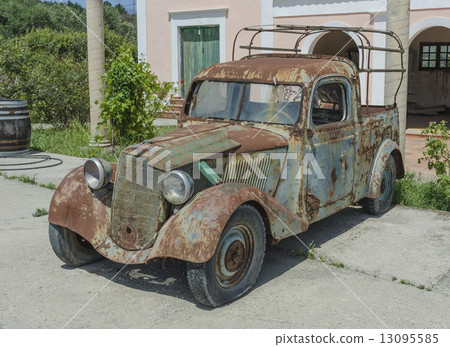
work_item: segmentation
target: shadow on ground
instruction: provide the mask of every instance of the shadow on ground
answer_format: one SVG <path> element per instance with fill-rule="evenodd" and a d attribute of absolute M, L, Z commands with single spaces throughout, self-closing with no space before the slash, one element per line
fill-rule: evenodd
<path fill-rule="evenodd" d="M 314 241 L 316 249 L 320 249 L 321 245 L 334 238 L 346 232 L 367 219 L 377 217 L 366 214 L 361 207 L 350 207 L 316 223 L 312 224 L 307 232 L 283 240 L 276 246 L 269 246 L 266 250 L 263 266 L 255 287 L 260 287 L 273 280 L 305 260 L 305 257 L 297 256 L 297 250 Z M 81 267 L 85 270 L 93 274 L 102 276 L 106 279 L 133 289 L 142 291 L 153 292 L 178 298 L 197 304 L 190 292 L 186 277 L 186 262 L 170 259 L 153 261 L 147 265 L 122 265 L 105 259 L 99 262 Z M 209 310 L 206 306 L 198 305 L 202 309 Z M 69 267 L 63 266 L 69 271 Z"/>

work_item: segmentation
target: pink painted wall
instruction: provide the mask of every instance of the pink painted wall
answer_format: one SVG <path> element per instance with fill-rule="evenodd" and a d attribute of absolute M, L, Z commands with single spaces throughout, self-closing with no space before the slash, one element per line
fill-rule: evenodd
<path fill-rule="evenodd" d="M 261 21 L 261 0 L 221 0 L 217 1 L 197 0 L 186 1 L 168 0 L 164 1 L 158 0 L 147 0 L 147 56 L 152 69 L 162 81 L 172 81 L 172 30 L 169 12 L 175 12 L 220 9 L 224 8 L 228 9 L 227 16 L 225 20 L 225 44 L 226 60 L 231 60 L 232 47 L 234 38 L 238 30 L 245 26 L 259 25 Z M 328 14 L 309 16 L 275 17 L 274 24 L 288 24 L 321 25 L 334 22 L 357 27 L 364 26 L 373 29 L 373 15 L 369 13 L 356 13 L 354 14 Z M 410 25 L 413 25 L 427 18 L 438 17 L 450 18 L 450 7 L 441 9 L 419 10 L 412 10 L 410 16 Z M 274 34 L 274 44 L 283 47 L 292 47 L 296 39 L 294 36 L 280 35 Z M 251 33 L 244 33 L 236 46 L 247 43 Z M 246 51 L 237 49 L 236 59 L 246 55 Z M 369 95 L 372 95 L 372 90 L 376 91 L 377 86 L 369 83 Z M 373 40 L 372 35 L 368 34 L 369 40 Z M 259 39 L 254 44 L 259 45 Z M 414 89 L 413 84 L 409 88 Z"/>
<path fill-rule="evenodd" d="M 450 7 L 449 8 L 442 9 L 420 10 L 414 10 L 410 11 L 410 25 L 413 25 L 418 22 L 426 18 L 433 17 L 443 17 L 450 18 Z M 449 1 L 449 6 L 450 6 L 450 2 Z"/>
<path fill-rule="evenodd" d="M 230 60 L 233 40 L 235 35 L 243 26 L 258 25 L 261 20 L 261 0 L 222 0 L 213 2 L 209 0 L 170 1 L 152 0 L 147 0 L 147 51 L 148 59 L 153 71 L 159 76 L 160 80 L 167 81 L 171 81 L 172 77 L 171 26 L 169 12 L 188 11 L 228 8 L 225 27 L 226 35 L 226 60 Z"/>

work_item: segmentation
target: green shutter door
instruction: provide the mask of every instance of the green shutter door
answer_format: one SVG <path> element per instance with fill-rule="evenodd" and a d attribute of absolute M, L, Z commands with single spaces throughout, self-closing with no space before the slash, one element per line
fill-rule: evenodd
<path fill-rule="evenodd" d="M 181 53 L 182 55 L 181 74 L 184 84 L 183 93 L 185 95 L 192 80 L 201 70 L 207 67 L 220 62 L 219 30 L 219 26 L 198 26 L 196 27 L 187 27 L 181 28 Z"/>

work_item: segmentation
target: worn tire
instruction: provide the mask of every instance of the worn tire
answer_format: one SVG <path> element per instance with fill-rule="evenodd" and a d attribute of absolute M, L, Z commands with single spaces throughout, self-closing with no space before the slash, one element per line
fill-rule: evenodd
<path fill-rule="evenodd" d="M 391 204 L 396 182 L 396 164 L 395 160 L 392 155 L 388 159 L 382 174 L 382 180 L 380 192 L 380 196 L 377 198 L 364 198 L 364 208 L 366 212 L 373 215 L 377 215 L 383 213 L 388 210 Z"/>
<path fill-rule="evenodd" d="M 67 228 L 52 224 L 49 224 L 49 239 L 53 250 L 60 260 L 61 260 L 66 264 L 72 267 L 77 267 L 94 262 L 102 258 L 102 256 L 97 252 L 95 250 L 90 243 L 74 232 Z"/>
<path fill-rule="evenodd" d="M 254 207 L 244 204 L 237 208 L 228 221 L 224 229 L 213 257 L 204 264 L 187 263 L 187 277 L 190 289 L 196 300 L 203 305 L 214 307 L 235 299 L 243 295 L 250 290 L 258 278 L 264 258 L 266 238 L 264 223 L 262 217 Z"/>

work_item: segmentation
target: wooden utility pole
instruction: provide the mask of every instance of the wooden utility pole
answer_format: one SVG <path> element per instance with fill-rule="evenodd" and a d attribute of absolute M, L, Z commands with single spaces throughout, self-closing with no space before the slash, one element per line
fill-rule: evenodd
<path fill-rule="evenodd" d="M 104 36 L 103 8 L 102 4 L 102 0 L 86 0 L 87 33 L 88 49 L 89 86 L 90 102 L 91 141 L 91 145 L 103 147 L 110 146 L 107 136 L 107 131 L 105 126 L 98 126 L 100 119 L 101 110 L 100 105 L 103 99 L 104 95 L 100 90 L 104 86 L 101 78 L 105 71 Z M 100 137 L 100 141 L 94 141 Z"/>
<path fill-rule="evenodd" d="M 410 0 L 393 0 L 387 3 L 387 16 L 386 29 L 390 31 L 394 31 L 399 37 L 404 47 L 405 51 L 403 55 L 405 72 L 403 78 L 402 84 L 398 93 L 397 102 L 399 114 L 400 147 L 404 158 L 405 150 L 405 138 L 406 128 L 407 106 L 408 67 L 409 41 L 410 11 Z M 397 89 L 401 77 L 399 73 L 386 73 L 385 80 L 385 104 L 392 104 L 394 95 Z M 386 52 L 386 69 L 398 69 L 401 67 L 398 53 L 392 53 Z M 389 48 L 398 48 L 396 41 L 388 37 L 385 45 Z"/>

